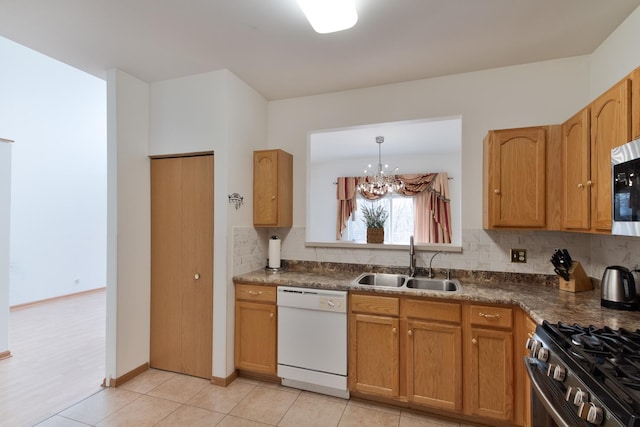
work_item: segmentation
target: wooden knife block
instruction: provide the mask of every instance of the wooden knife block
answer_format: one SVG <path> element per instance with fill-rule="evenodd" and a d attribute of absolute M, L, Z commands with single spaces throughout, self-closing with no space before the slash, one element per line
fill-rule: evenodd
<path fill-rule="evenodd" d="M 570 280 L 566 281 L 561 277 L 559 277 L 559 289 L 563 291 L 574 292 L 578 292 L 585 291 L 593 289 L 592 283 L 590 279 L 586 274 L 582 266 L 579 262 L 573 261 L 569 273 Z"/>

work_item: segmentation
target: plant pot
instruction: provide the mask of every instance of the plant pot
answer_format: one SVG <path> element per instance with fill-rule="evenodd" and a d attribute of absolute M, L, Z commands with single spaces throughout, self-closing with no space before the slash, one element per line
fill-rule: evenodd
<path fill-rule="evenodd" d="M 367 243 L 384 243 L 384 228 L 367 228 Z"/>

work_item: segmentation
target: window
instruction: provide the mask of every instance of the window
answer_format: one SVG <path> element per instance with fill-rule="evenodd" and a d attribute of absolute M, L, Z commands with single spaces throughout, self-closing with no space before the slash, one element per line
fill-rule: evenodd
<path fill-rule="evenodd" d="M 376 207 L 382 204 L 390 215 L 385 224 L 385 238 L 384 243 L 399 244 L 408 244 L 410 236 L 414 234 L 414 198 L 393 193 L 386 196 L 381 199 L 373 201 L 367 200 L 358 194 L 356 199 L 359 208 L 352 215 L 343 234 L 342 240 L 354 242 L 366 242 L 366 226 L 362 218 L 361 207 L 369 205 Z"/>

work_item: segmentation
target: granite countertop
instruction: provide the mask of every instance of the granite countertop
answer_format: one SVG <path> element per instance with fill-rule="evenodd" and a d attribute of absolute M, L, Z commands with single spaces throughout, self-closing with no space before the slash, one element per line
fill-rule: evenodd
<path fill-rule="evenodd" d="M 392 295 L 412 295 L 432 298 L 485 303 L 510 304 L 520 306 L 535 322 L 540 323 L 544 320 L 551 322 L 577 323 L 583 325 L 608 326 L 614 329 L 623 328 L 636 330 L 640 328 L 640 311 L 629 312 L 600 307 L 600 289 L 574 293 L 559 290 L 554 276 L 533 275 L 525 274 L 454 271 L 451 275 L 462 284 L 462 290 L 457 292 L 449 292 L 408 289 L 384 288 L 351 284 L 361 272 L 382 272 L 379 267 L 362 265 L 347 268 L 339 267 L 335 264 L 323 265 L 304 263 L 291 263 L 282 270 L 275 273 L 262 269 L 233 277 L 234 282 L 270 285 L 282 285 L 322 289 L 380 293 Z M 416 276 L 425 275 L 420 270 Z"/>

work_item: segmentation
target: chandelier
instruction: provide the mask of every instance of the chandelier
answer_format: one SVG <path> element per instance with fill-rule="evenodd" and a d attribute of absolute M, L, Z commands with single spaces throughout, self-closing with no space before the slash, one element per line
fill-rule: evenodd
<path fill-rule="evenodd" d="M 376 137 L 376 142 L 378 145 L 378 163 L 374 173 L 374 171 L 370 163 L 364 171 L 364 176 L 361 177 L 358 186 L 358 190 L 380 196 L 384 195 L 388 192 L 397 192 L 403 188 L 404 188 L 404 183 L 397 178 L 396 175 L 398 168 L 390 170 L 388 163 L 383 165 L 381 158 L 381 147 L 384 140 L 383 136 Z"/>

